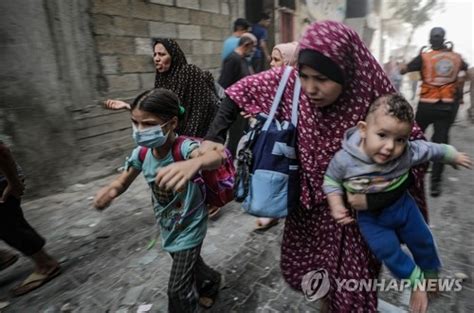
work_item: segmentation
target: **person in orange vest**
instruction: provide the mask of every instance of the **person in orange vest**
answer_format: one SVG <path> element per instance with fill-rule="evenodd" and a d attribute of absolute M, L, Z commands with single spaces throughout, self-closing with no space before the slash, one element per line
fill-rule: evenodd
<path fill-rule="evenodd" d="M 409 72 L 420 71 L 422 80 L 420 98 L 415 118 L 417 123 L 424 132 L 429 125 L 433 124 L 434 131 L 431 141 L 438 143 L 448 143 L 449 137 L 449 130 L 455 119 L 463 92 L 459 90 L 457 82 L 459 71 L 467 71 L 467 64 L 458 53 L 453 52 L 453 43 L 445 41 L 445 30 L 440 27 L 434 27 L 430 32 L 430 48 L 424 47 L 420 50 L 420 54 L 401 68 L 401 75 Z M 444 167 L 443 163 L 434 163 L 431 175 L 431 196 L 436 197 L 441 194 L 441 180 Z"/>

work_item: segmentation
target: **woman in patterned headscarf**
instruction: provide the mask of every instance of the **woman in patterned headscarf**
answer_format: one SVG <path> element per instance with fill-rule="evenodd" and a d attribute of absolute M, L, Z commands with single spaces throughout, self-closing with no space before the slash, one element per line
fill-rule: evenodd
<path fill-rule="evenodd" d="M 298 42 L 290 42 L 288 43 L 281 43 L 274 46 L 272 50 L 270 66 L 273 67 L 285 65 L 295 66 L 297 61 L 297 54 Z"/>
<path fill-rule="evenodd" d="M 177 43 L 173 39 L 165 38 L 156 39 L 153 45 L 153 59 L 156 69 L 155 88 L 164 88 L 172 91 L 180 97 L 181 104 L 185 109 L 185 116 L 178 126 L 177 132 L 181 135 L 197 137 L 203 137 L 207 132 L 209 125 L 213 118 L 219 101 L 215 91 L 214 79 L 208 71 L 204 71 L 192 64 L 188 64 L 184 54 Z M 119 100 L 108 100 L 104 103 L 108 109 L 116 109 L 129 108 L 129 104 Z"/>
<path fill-rule="evenodd" d="M 157 72 L 155 80 L 155 88 L 164 88 L 169 89 L 177 94 L 186 110 L 186 115 L 182 123 L 179 128 L 181 130 L 180 134 L 191 136 L 203 137 L 206 133 L 215 113 L 219 100 L 215 93 L 214 80 L 210 73 L 202 70 L 194 65 L 188 64 L 182 51 L 176 42 L 171 39 L 157 39 L 154 44 L 154 59 L 157 66 Z M 163 46 L 171 57 L 171 63 L 168 70 L 164 72 L 160 72 L 157 63 L 156 51 Z"/>
<path fill-rule="evenodd" d="M 335 279 L 375 279 L 379 274 L 380 264 L 369 250 L 356 224 L 342 226 L 334 221 L 330 214 L 326 198 L 322 189 L 323 177 L 330 160 L 340 148 L 344 132 L 366 116 L 370 104 L 379 96 L 396 92 L 385 73 L 355 31 L 340 23 L 326 21 L 312 24 L 307 30 L 300 41 L 297 70 L 292 71 L 283 96 L 277 119 L 290 120 L 292 97 L 296 80 L 300 78 L 303 91 L 299 99 L 298 138 L 297 152 L 300 164 L 300 207 L 290 212 L 286 219 L 281 252 L 281 270 L 286 281 L 295 289 L 302 289 L 303 276 L 320 269 L 319 275 L 326 270 L 332 286 L 322 304 L 327 312 L 377 312 L 377 295 L 375 291 L 350 291 L 336 286 Z M 243 79 L 226 90 L 227 96 L 220 108 L 201 149 L 222 149 L 216 142 L 222 142 L 228 121 L 242 110 L 247 114 L 268 113 L 284 67 L 279 67 Z M 424 168 L 413 169 L 414 179 L 411 187 L 412 195 L 417 196 L 418 205 L 426 215 L 423 182 Z M 369 209 L 385 205 L 374 195 L 366 198 Z M 422 137 L 422 132 L 415 126 L 412 133 L 412 139 Z"/>
<path fill-rule="evenodd" d="M 270 66 L 273 67 L 277 67 L 287 65 L 291 66 L 295 66 L 297 62 L 297 58 L 298 42 L 290 42 L 288 43 L 281 43 L 274 46 L 272 50 Z M 273 218 L 259 217 L 256 221 L 257 226 L 256 226 L 255 230 L 260 231 L 264 231 L 278 224 L 278 218 Z"/>

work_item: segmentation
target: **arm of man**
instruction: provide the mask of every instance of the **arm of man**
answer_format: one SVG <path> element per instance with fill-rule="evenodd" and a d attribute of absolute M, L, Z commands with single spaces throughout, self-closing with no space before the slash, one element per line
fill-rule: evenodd
<path fill-rule="evenodd" d="M 265 39 L 262 39 L 260 45 L 260 47 L 267 61 L 270 62 L 271 60 L 271 55 L 270 55 L 267 43 Z"/>
<path fill-rule="evenodd" d="M 212 122 L 206 135 L 204 138 L 205 141 L 211 141 L 222 144 L 225 142 L 228 130 L 239 114 L 241 110 L 235 103 L 235 102 L 228 97 L 225 97 L 220 106 L 213 121 Z"/>
<path fill-rule="evenodd" d="M 422 65 L 422 60 L 421 55 L 419 55 L 416 57 L 411 61 L 408 64 L 404 64 L 400 66 L 400 74 L 405 74 L 409 72 L 420 71 L 421 71 Z"/>
<path fill-rule="evenodd" d="M 464 104 L 464 100 L 463 98 L 464 94 L 464 90 L 466 79 L 469 79 L 468 74 L 468 65 L 462 58 L 461 62 L 460 73 L 458 73 L 458 78 L 456 83 L 457 87 L 457 95 L 459 103 L 460 104 Z"/>
<path fill-rule="evenodd" d="M 226 58 L 227 59 L 223 62 L 223 66 L 221 71 L 221 75 L 218 82 L 224 89 L 229 87 L 231 85 L 236 81 L 237 81 L 236 77 L 239 77 L 239 74 L 240 64 L 237 59 L 230 56 Z"/>

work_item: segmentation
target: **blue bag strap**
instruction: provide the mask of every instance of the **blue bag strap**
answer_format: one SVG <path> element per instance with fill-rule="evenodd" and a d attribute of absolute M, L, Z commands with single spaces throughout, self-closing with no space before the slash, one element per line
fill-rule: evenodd
<path fill-rule="evenodd" d="M 293 96 L 292 105 L 292 113 L 291 120 L 292 124 L 296 127 L 297 126 L 298 118 L 298 113 L 299 99 L 301 91 L 301 82 L 298 76 L 295 80 L 294 92 Z"/>
<path fill-rule="evenodd" d="M 269 127 L 272 121 L 273 120 L 277 110 L 284 90 L 290 74 L 292 70 L 292 67 L 288 66 L 286 66 L 278 87 L 277 91 L 273 100 L 272 106 L 268 117 L 262 129 L 264 131 L 268 130 Z"/>

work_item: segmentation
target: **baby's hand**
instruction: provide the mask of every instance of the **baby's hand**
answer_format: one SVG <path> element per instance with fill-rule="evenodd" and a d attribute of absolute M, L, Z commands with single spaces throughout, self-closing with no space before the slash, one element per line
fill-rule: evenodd
<path fill-rule="evenodd" d="M 471 159 L 470 158 L 466 153 L 458 152 L 455 157 L 453 163 L 453 165 L 456 169 L 458 165 L 459 166 L 463 166 L 463 167 L 471 169 L 473 164 Z"/>
<path fill-rule="evenodd" d="M 337 207 L 332 207 L 330 208 L 331 214 L 331 216 L 335 219 L 337 223 L 345 225 L 354 222 L 354 220 L 349 214 L 349 212 L 346 207 L 342 206 L 335 206 Z"/>

